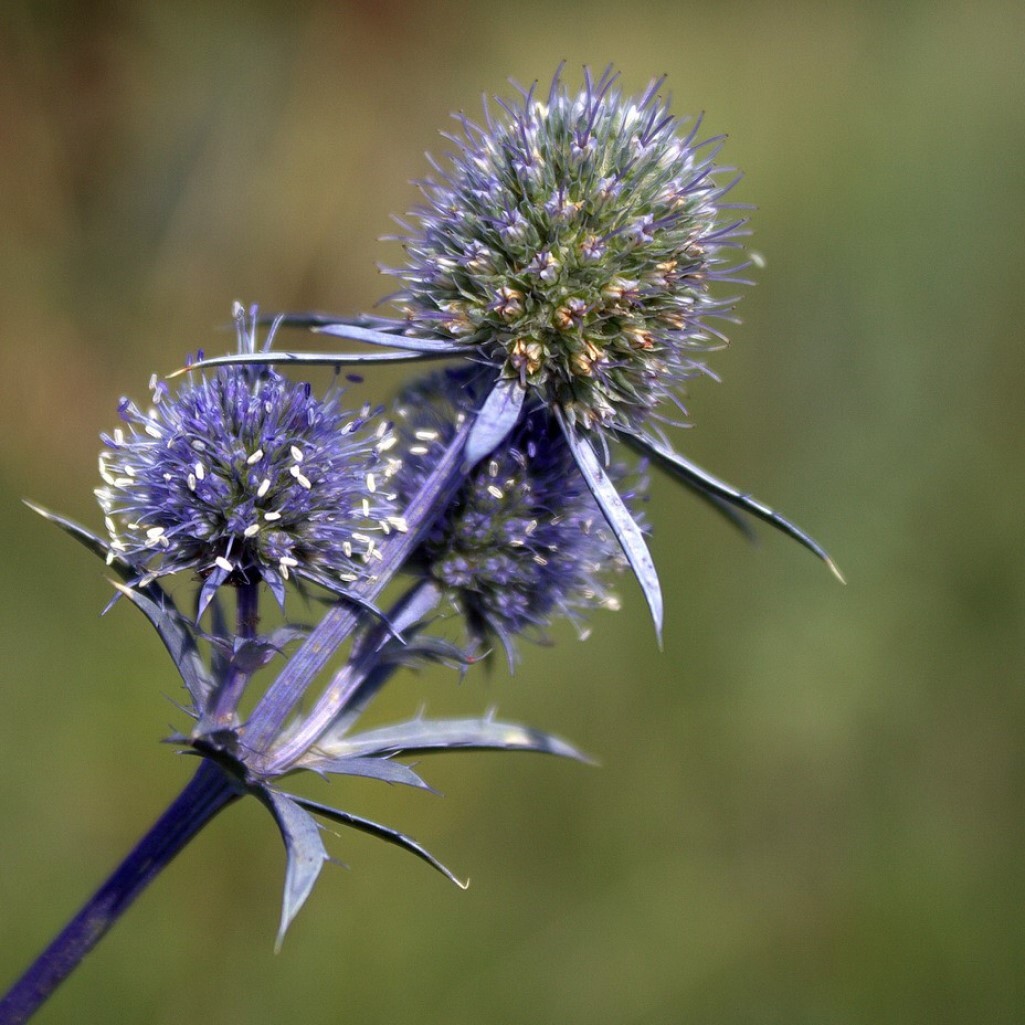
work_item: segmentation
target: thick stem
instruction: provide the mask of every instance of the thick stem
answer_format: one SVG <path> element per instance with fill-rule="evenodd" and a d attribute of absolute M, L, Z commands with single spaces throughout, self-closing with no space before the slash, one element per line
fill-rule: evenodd
<path fill-rule="evenodd" d="M 191 781 L 129 855 L 0 1001 L 0 1025 L 18 1025 L 28 1020 L 115 923 L 140 893 L 217 813 L 240 796 L 240 792 L 230 778 L 214 763 L 204 760 Z"/>
<path fill-rule="evenodd" d="M 204 729 L 229 728 L 234 727 L 236 712 L 252 673 L 236 665 L 230 665 L 225 679 L 221 683 L 211 712 L 204 716 L 202 725 Z M 239 585 L 236 589 L 237 600 L 236 621 L 236 638 L 240 640 L 255 638 L 258 623 L 259 583 Z"/>
<path fill-rule="evenodd" d="M 341 602 L 332 606 L 261 698 L 244 730 L 243 741 L 250 751 L 263 752 L 278 733 L 293 708 L 318 672 L 324 667 L 338 647 L 362 621 L 361 610 L 353 603 Z M 405 561 L 461 484 L 464 476 L 463 451 L 474 423 L 473 417 L 468 417 L 460 427 L 428 479 L 407 508 L 406 517 L 409 527 L 406 533 L 393 535 L 381 549 L 383 559 L 374 567 L 374 575 L 354 587 L 360 598 L 373 602 Z"/>
<path fill-rule="evenodd" d="M 358 708 L 362 708 L 376 689 L 367 683 L 370 678 L 384 682 L 398 666 L 389 664 L 385 673 L 375 672 L 380 651 L 395 637 L 393 631 L 404 632 L 413 629 L 435 608 L 442 596 L 439 588 L 431 581 L 423 580 L 414 584 L 389 612 L 387 624 L 378 622 L 366 636 L 357 641 L 349 660 L 333 679 L 303 722 L 285 741 L 272 747 L 254 766 L 255 772 L 275 775 L 283 772 L 309 748 L 343 711 L 352 711 L 355 702 L 360 699 Z"/>

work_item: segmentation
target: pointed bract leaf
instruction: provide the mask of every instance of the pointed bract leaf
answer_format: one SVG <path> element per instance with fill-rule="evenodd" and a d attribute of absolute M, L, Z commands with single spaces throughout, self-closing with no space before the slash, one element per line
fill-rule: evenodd
<path fill-rule="evenodd" d="M 462 889 L 466 889 L 469 883 L 462 881 L 423 847 L 411 838 L 400 832 L 372 821 L 295 795 L 293 801 L 308 811 L 322 816 L 330 820 L 366 833 L 407 850 L 430 865 Z"/>
<path fill-rule="evenodd" d="M 477 416 L 469 435 L 464 452 L 464 472 L 468 470 L 490 454 L 510 433 L 518 421 L 525 400 L 526 392 L 516 379 L 500 379 L 491 390 Z"/>
<path fill-rule="evenodd" d="M 258 792 L 260 798 L 270 809 L 280 829 L 286 850 L 286 875 L 280 924 L 274 949 L 279 950 L 289 926 L 307 899 L 328 856 L 316 821 L 300 806 L 300 802 L 267 787 Z"/>
<path fill-rule="evenodd" d="M 364 363 L 406 362 L 431 359 L 446 358 L 452 354 L 403 350 L 399 351 L 339 353 L 269 352 L 225 355 L 198 360 L 167 375 L 170 380 L 191 371 L 230 365 L 288 365 L 311 366 L 337 366 Z"/>
<path fill-rule="evenodd" d="M 197 648 L 191 625 L 170 603 L 160 600 L 165 597 L 161 591 L 155 598 L 144 588 L 138 589 L 112 581 L 113 586 L 144 614 L 157 631 L 181 676 L 198 712 L 203 710 L 214 686 Z"/>
<path fill-rule="evenodd" d="M 653 620 L 658 639 L 661 646 L 663 618 L 663 605 L 660 585 L 654 564 L 640 529 L 588 440 L 578 434 L 576 430 L 560 413 L 558 419 L 578 467 L 596 501 L 617 538 L 646 598 Z"/>
<path fill-rule="evenodd" d="M 401 350 L 411 350 L 418 353 L 455 355 L 465 353 L 466 347 L 450 340 L 400 335 L 371 328 L 340 322 L 335 322 L 312 327 L 314 332 Z"/>
<path fill-rule="evenodd" d="M 108 543 L 76 522 L 53 512 L 29 500 L 23 500 L 25 505 L 63 530 L 85 547 L 102 559 L 125 580 L 133 579 L 139 575 L 138 569 L 111 549 Z"/>
<path fill-rule="evenodd" d="M 758 536 L 747 519 L 728 501 L 704 487 L 697 482 L 681 475 L 674 476 L 696 496 L 705 502 L 726 519 L 750 541 L 755 542 Z M 661 466 L 659 458 L 645 446 L 645 441 L 639 435 L 625 428 L 618 428 L 617 433 L 627 445 L 642 455 L 651 457 Z"/>
<path fill-rule="evenodd" d="M 401 784 L 420 789 L 432 789 L 413 769 L 403 763 L 380 757 L 352 757 L 334 758 L 319 754 L 314 750 L 306 753 L 299 759 L 298 766 L 323 774 L 358 776 L 375 779 L 392 784 Z"/>
<path fill-rule="evenodd" d="M 409 330 L 408 320 L 361 314 L 348 317 L 311 311 L 302 311 L 259 316 L 258 322 L 261 326 L 283 328 L 300 328 L 313 329 L 330 325 L 340 325 L 349 324 L 365 328 L 372 328 L 397 334 L 403 334 Z"/>
<path fill-rule="evenodd" d="M 839 569 L 827 552 L 814 539 L 773 509 L 751 495 L 740 491 L 679 454 L 667 445 L 655 439 L 638 435 L 625 435 L 629 444 L 637 450 L 650 456 L 659 467 L 694 489 L 726 502 L 770 524 L 808 549 L 823 561 L 842 584 L 846 582 Z"/>
<path fill-rule="evenodd" d="M 593 761 L 588 756 L 566 741 L 554 735 L 515 723 L 501 721 L 489 717 L 466 719 L 418 719 L 378 728 L 331 741 L 322 739 L 317 745 L 320 749 L 348 757 L 393 754 L 411 755 L 455 751 L 483 751 L 487 750 L 522 751 L 548 754 L 584 762 Z"/>

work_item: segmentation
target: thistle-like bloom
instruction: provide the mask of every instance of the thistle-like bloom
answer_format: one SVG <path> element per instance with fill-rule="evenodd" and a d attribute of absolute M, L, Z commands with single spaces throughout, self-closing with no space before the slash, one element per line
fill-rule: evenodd
<path fill-rule="evenodd" d="M 537 407 L 522 418 L 509 436 L 467 476 L 453 501 L 431 527 L 411 562 L 439 585 L 467 621 L 471 635 L 483 641 L 498 637 L 512 657 L 512 638 L 525 631 L 542 632 L 557 615 L 577 620 L 592 608 L 618 609 L 619 599 L 608 589 L 607 577 L 627 564 L 558 427 Z M 402 468 L 395 480 L 398 496 L 408 499 L 420 489 L 441 452 L 449 445 L 459 423 L 477 410 L 488 388 L 479 370 L 462 369 L 437 373 L 405 390 L 396 408 Z"/>
<path fill-rule="evenodd" d="M 384 453 L 395 443 L 386 422 L 373 423 L 369 408 L 351 414 L 342 408 L 337 387 L 319 399 L 307 384 L 294 383 L 268 367 L 234 366 L 217 370 L 212 376 L 193 375 L 172 395 L 163 382 L 153 382 L 153 405 L 145 412 L 125 398 L 118 408 L 126 426 L 102 437 L 107 447 L 99 459 L 103 485 L 96 493 L 105 515 L 113 551 L 136 565 L 143 580 L 191 570 L 204 580 L 199 603 L 201 612 L 220 585 L 266 582 L 280 603 L 284 601 L 285 583 L 292 576 L 340 593 L 361 576 L 378 551 L 379 537 L 399 524 L 388 483 L 397 463 Z M 237 310 L 240 352 L 255 351 L 254 327 Z"/>
<path fill-rule="evenodd" d="M 596 82 L 586 71 L 582 90 L 571 94 L 557 73 L 545 99 L 526 89 L 516 101 L 497 100 L 499 111 L 479 125 L 460 115 L 461 136 L 451 137 L 458 149 L 420 185 L 427 203 L 410 213 L 403 238 L 408 264 L 391 272 L 404 283 L 393 299 L 405 313 L 402 319 L 295 314 L 283 318 L 287 323 L 390 349 L 386 353 L 261 353 L 260 361 L 334 364 L 456 357 L 490 370 L 492 389 L 476 414 L 476 443 L 465 445 L 467 465 L 487 456 L 529 410 L 540 407 L 557 426 L 644 592 L 659 632 L 663 616 L 660 584 L 640 529 L 608 474 L 608 441 L 620 439 L 747 531 L 742 513 L 761 518 L 820 556 L 842 581 L 836 566 L 817 542 L 773 509 L 675 452 L 666 432 L 681 410 L 687 380 L 705 371 L 702 355 L 727 341 L 711 321 L 730 317 L 734 299 L 713 294 L 716 283 L 748 283 L 736 276 L 749 264 L 729 262 L 746 231 L 744 219 L 734 219 L 726 195 L 736 180 L 715 164 L 719 139 L 697 140 L 697 123 L 685 134 L 660 93 L 660 78 L 637 100 L 626 99 L 609 69 Z M 234 362 L 238 357 L 221 357 L 206 365 Z"/>
<path fill-rule="evenodd" d="M 465 118 L 447 169 L 419 184 L 427 203 L 409 214 L 405 268 L 389 271 L 404 282 L 395 299 L 413 329 L 451 339 L 475 356 L 540 393 L 546 403 L 558 407 L 571 425 L 642 428 L 664 399 L 679 399 L 682 383 L 704 370 L 700 355 L 726 341 L 707 321 L 728 311 L 731 302 L 713 297 L 709 287 L 718 279 L 732 279 L 728 255 L 737 248 L 744 221 L 724 215 L 723 197 L 735 180 L 714 165 L 715 139 L 695 144 L 696 125 L 683 137 L 656 80 L 638 100 L 624 98 L 610 69 L 595 82 L 587 75 L 582 92 L 571 94 L 557 74 L 545 98 L 530 89 L 479 124 Z"/>

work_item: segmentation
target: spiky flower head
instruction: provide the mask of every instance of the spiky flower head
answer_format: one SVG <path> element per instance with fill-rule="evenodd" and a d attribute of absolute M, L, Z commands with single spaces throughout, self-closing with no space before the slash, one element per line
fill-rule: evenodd
<path fill-rule="evenodd" d="M 342 409 L 340 389 L 332 387 L 322 399 L 315 396 L 309 384 L 294 383 L 268 367 L 237 365 L 218 369 L 211 377 L 192 372 L 175 394 L 161 381 L 151 380 L 152 406 L 145 411 L 123 398 L 118 409 L 125 426 L 101 437 L 107 447 L 98 460 L 103 484 L 95 493 L 106 516 L 112 551 L 137 564 L 142 580 L 190 570 L 202 579 L 201 612 L 220 585 L 266 582 L 280 602 L 284 601 L 285 583 L 292 576 L 341 593 L 363 574 L 377 552 L 377 537 L 397 522 L 388 480 L 398 465 L 384 452 L 395 443 L 387 423 L 373 423 L 369 408 L 355 413 Z M 248 323 L 236 305 L 240 351 L 255 351 L 255 310 Z"/>
<path fill-rule="evenodd" d="M 594 608 L 618 609 L 618 598 L 608 589 L 608 576 L 627 565 L 619 546 L 577 468 L 562 433 L 539 406 L 523 417 L 507 440 L 473 470 L 421 545 L 413 561 L 442 588 L 466 619 L 471 634 L 482 639 L 499 638 L 511 654 L 511 638 L 524 632 L 539 633 L 561 614 L 576 620 Z M 475 409 L 488 385 L 479 371 L 465 368 L 438 373 L 407 389 L 397 403 L 396 422 L 403 462 L 395 483 L 400 496 L 415 495 L 464 416 Z M 624 475 L 621 466 L 613 471 L 619 479 Z"/>
<path fill-rule="evenodd" d="M 586 73 L 583 90 L 572 95 L 556 74 L 546 99 L 530 90 L 486 116 L 483 127 L 461 116 L 462 134 L 446 168 L 419 184 L 427 203 L 410 212 L 404 244 L 407 266 L 389 271 L 405 283 L 394 298 L 414 328 L 459 341 L 484 361 L 537 390 L 548 404 L 555 403 L 570 422 L 584 427 L 621 425 L 637 429 L 666 397 L 681 402 L 683 382 L 704 370 L 700 354 L 726 341 L 707 321 L 728 314 L 731 301 L 712 297 L 709 286 L 729 276 L 726 251 L 737 248 L 743 221 L 723 220 L 723 196 L 730 186 L 713 162 L 718 146 L 694 142 L 697 124 L 683 137 L 656 80 L 638 100 L 624 97 L 610 68 L 596 82 Z"/>

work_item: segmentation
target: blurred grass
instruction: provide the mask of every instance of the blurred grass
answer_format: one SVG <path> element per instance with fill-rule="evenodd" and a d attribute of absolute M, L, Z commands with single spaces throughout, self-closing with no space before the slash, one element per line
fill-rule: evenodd
<path fill-rule="evenodd" d="M 737 198 L 757 203 L 755 247 L 769 259 L 729 350 L 713 360 L 725 383 L 695 387 L 687 453 L 783 509 L 830 547 L 851 581 L 841 590 L 810 557 L 773 536 L 753 551 L 677 490 L 660 484 L 650 511 L 668 602 L 666 654 L 657 654 L 637 590 L 625 585 L 626 610 L 597 620 L 592 639 L 528 652 L 517 676 L 409 677 L 381 710 L 399 716 L 417 705 L 501 712 L 568 735 L 601 759 L 601 768 L 472 755 L 427 767 L 445 800 L 354 785 L 336 801 L 406 828 L 474 882 L 464 895 L 399 853 L 348 835 L 331 843 L 352 872 L 328 870 L 279 957 L 271 954 L 283 860 L 271 824 L 259 807 L 232 809 L 186 852 L 40 1015 L 39 1022 L 136 1021 L 305 1022 L 814 1023 L 1020 1022 L 1025 1003 L 1023 593 L 1022 347 L 1025 130 L 1024 12 L 1012 3 L 727 4 L 291 4 L 13 4 L 0 17 L 0 519 L 8 544 L 0 611 L 7 701 L 0 722 L 0 968 L 14 976 L 185 781 L 186 767 L 156 742 L 174 721 L 175 678 L 142 620 L 121 607 L 100 621 L 108 593 L 100 566 L 19 504 L 24 495 L 93 524 L 97 434 L 114 423 L 116 401 L 200 346 L 217 351 L 232 299 L 278 308 L 366 309 L 391 287 L 374 268 L 399 256 L 376 239 L 409 204 L 451 109 L 479 110 L 479 95 L 567 68 L 616 62 L 631 90 L 666 71 L 679 113 L 708 111 L 707 129 L 731 133 L 723 156 L 747 173 Z"/>

